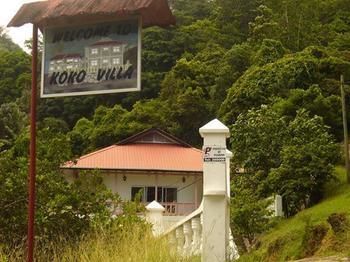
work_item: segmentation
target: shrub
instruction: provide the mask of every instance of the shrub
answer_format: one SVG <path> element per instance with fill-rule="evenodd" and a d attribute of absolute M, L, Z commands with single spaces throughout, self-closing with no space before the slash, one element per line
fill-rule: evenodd
<path fill-rule="evenodd" d="M 308 223 L 305 228 L 305 235 L 303 240 L 304 254 L 302 254 L 306 257 L 314 255 L 316 251 L 320 248 L 322 241 L 326 235 L 328 231 L 328 226 L 324 224 L 320 224 L 312 226 L 311 227 Z"/>
<path fill-rule="evenodd" d="M 345 213 L 333 213 L 328 217 L 327 221 L 331 226 L 331 227 L 335 234 L 345 232 L 347 228 L 349 225 L 349 223 Z"/>

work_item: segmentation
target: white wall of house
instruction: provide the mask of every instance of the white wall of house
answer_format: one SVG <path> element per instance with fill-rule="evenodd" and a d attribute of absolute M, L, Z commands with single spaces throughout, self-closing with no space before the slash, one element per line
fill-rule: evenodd
<path fill-rule="evenodd" d="M 124 174 L 108 173 L 103 175 L 104 182 L 107 187 L 111 189 L 113 193 L 117 193 L 125 200 L 131 200 L 131 188 L 134 187 L 150 186 L 166 187 L 177 188 L 178 192 L 177 197 L 177 202 L 182 203 L 195 203 L 195 197 L 197 197 L 198 204 L 201 200 L 202 192 L 202 180 L 197 176 L 166 175 L 162 175 L 160 174 L 156 175 L 152 174 L 151 175 L 145 174 Z M 195 196 L 196 188 L 197 183 L 197 196 Z M 124 175 L 126 177 L 126 181 L 123 180 Z M 183 182 L 183 177 L 185 177 L 185 182 Z"/>
<path fill-rule="evenodd" d="M 131 200 L 131 187 L 153 187 L 157 185 L 159 187 L 164 187 L 177 188 L 177 203 L 195 203 L 199 205 L 202 199 L 203 189 L 203 183 L 202 176 L 198 175 L 159 174 L 131 174 L 126 172 L 124 173 L 106 172 L 102 174 L 104 183 L 113 193 L 117 193 L 125 200 Z M 65 171 L 65 176 L 68 181 L 72 181 L 74 176 L 71 171 Z M 123 179 L 124 175 L 126 178 L 125 182 Z M 185 178 L 185 182 L 183 182 L 183 178 Z"/>

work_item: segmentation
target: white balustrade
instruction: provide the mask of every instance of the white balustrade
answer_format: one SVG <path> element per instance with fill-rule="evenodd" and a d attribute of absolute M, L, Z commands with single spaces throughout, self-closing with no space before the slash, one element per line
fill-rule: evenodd
<path fill-rule="evenodd" d="M 184 248 L 184 239 L 185 239 L 184 235 L 183 226 L 179 226 L 180 227 L 176 228 L 176 232 L 175 230 L 176 234 L 177 244 L 177 252 L 180 254 L 185 255 Z"/>
<path fill-rule="evenodd" d="M 193 235 L 192 224 L 190 220 L 183 225 L 183 230 L 185 238 L 185 241 L 183 249 L 184 249 L 184 254 L 187 255 L 191 255 L 192 247 L 192 233 Z"/>
<path fill-rule="evenodd" d="M 201 218 L 203 207 L 202 203 L 199 208 L 186 217 L 164 232 L 164 235 L 168 236 L 169 245 L 176 246 L 177 253 L 184 256 L 197 255 L 201 253 L 200 249 L 202 236 L 201 235 Z M 172 238 L 176 237 L 175 242 Z"/>
<path fill-rule="evenodd" d="M 175 231 L 173 231 L 169 233 L 168 236 L 169 250 L 170 248 L 171 253 L 175 253 L 176 252 L 177 244 L 176 235 Z"/>
<path fill-rule="evenodd" d="M 191 224 L 193 233 L 193 239 L 191 252 L 193 255 L 197 255 L 200 254 L 201 238 L 201 225 L 200 218 L 198 217 L 196 217 L 191 220 Z"/>

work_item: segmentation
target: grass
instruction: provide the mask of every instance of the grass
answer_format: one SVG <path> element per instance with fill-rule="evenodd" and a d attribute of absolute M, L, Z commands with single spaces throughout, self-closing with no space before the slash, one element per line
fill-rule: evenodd
<path fill-rule="evenodd" d="M 111 230 L 100 230 L 87 236 L 78 243 L 65 243 L 64 240 L 59 243 L 52 244 L 48 243 L 42 247 L 37 247 L 35 255 L 36 261 L 65 262 L 72 262 L 76 261 L 87 262 L 96 261 L 107 262 L 111 261 L 115 262 L 141 262 L 145 261 L 150 262 L 168 261 L 170 262 L 174 261 L 193 262 L 200 261 L 199 257 L 192 257 L 184 258 L 175 253 L 170 251 L 167 241 L 161 238 L 154 238 L 151 233 L 147 231 L 144 227 L 134 226 L 124 230 L 113 229 Z M 0 249 L 0 262 L 24 261 L 23 249 L 13 250 L 5 255 Z"/>
<path fill-rule="evenodd" d="M 346 184 L 346 174 L 344 168 L 338 167 L 335 169 L 337 181 L 333 181 L 327 184 L 325 188 L 326 193 L 323 201 L 316 205 L 299 213 L 293 218 L 281 220 L 276 226 L 260 238 L 260 244 L 259 248 L 249 254 L 243 255 L 239 261 L 285 261 L 302 258 L 306 256 L 308 250 L 313 249 L 313 255 L 321 257 L 333 255 L 344 256 L 350 256 L 350 227 L 345 225 L 345 232 L 335 234 L 327 220 L 332 213 L 345 213 L 348 219 L 350 218 L 350 185 Z M 319 229 L 324 229 L 326 232 L 325 236 L 317 234 Z M 312 247 L 309 245 L 317 245 Z"/>

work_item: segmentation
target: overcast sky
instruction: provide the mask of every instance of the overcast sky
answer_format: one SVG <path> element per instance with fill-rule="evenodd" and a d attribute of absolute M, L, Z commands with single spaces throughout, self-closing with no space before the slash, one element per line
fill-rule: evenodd
<path fill-rule="evenodd" d="M 0 10 L 0 25 L 4 27 L 8 24 L 11 19 L 16 13 L 18 11 L 22 4 L 26 3 L 40 1 L 38 0 L 10 0 L 5 2 L 7 4 L 3 4 Z M 14 42 L 21 46 L 22 47 L 24 47 L 24 41 L 32 37 L 32 25 L 28 24 L 18 28 L 8 28 L 8 33 Z"/>

